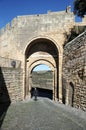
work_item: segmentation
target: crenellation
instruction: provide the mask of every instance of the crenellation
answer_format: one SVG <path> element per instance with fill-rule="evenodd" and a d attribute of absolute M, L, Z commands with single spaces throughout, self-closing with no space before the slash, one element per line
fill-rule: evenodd
<path fill-rule="evenodd" d="M 70 13 L 71 11 L 71 6 L 67 6 L 66 9 L 66 13 Z"/>

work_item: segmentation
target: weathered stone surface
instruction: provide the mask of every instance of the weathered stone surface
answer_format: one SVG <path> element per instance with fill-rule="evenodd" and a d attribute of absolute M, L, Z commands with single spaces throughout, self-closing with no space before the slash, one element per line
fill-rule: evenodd
<path fill-rule="evenodd" d="M 19 61 L 23 56 L 24 50 L 27 44 L 27 42 L 31 41 L 34 38 L 41 36 L 47 36 L 52 38 L 58 42 L 56 43 L 63 44 L 64 44 L 65 38 L 65 32 L 68 33 L 69 33 L 71 28 L 73 27 L 74 23 L 74 18 L 73 13 L 67 13 L 64 11 L 60 12 L 52 12 L 48 14 L 32 15 L 22 16 L 18 16 L 12 20 L 11 25 L 9 24 L 6 25 L 6 28 L 3 29 L 3 32 L 1 29 L 0 42 L 0 48 L 2 48 L 0 52 L 0 55 L 6 57 L 16 59 L 16 56 Z M 2 50 L 3 48 L 3 52 Z M 14 55 L 15 53 L 16 55 Z"/>
<path fill-rule="evenodd" d="M 23 93 L 22 86 L 22 69 L 17 68 L 19 69 L 11 68 L 2 67 L 1 69 L 0 67 L 0 87 L 1 93 L 0 98 L 0 102 L 7 102 L 5 101 L 10 100 L 12 102 L 20 101 L 23 100 L 23 96 L 22 91 Z"/>
<path fill-rule="evenodd" d="M 21 61 L 20 61 L 16 59 L 11 59 L 3 57 L 0 57 L 0 67 L 9 67 L 14 68 L 12 67 L 19 68 L 21 67 Z M 13 64 L 15 61 L 15 67 Z"/>
<path fill-rule="evenodd" d="M 84 33 L 69 43 L 65 45 L 64 49 L 63 64 L 63 77 L 65 78 L 66 82 L 66 86 L 63 85 L 64 88 L 65 86 L 65 89 L 69 89 L 70 85 L 70 83 L 72 83 L 74 88 L 73 87 L 74 91 L 74 94 L 72 98 L 73 98 L 73 106 L 79 108 L 80 108 L 86 111 L 86 32 Z"/>
<path fill-rule="evenodd" d="M 72 29 L 76 26 L 82 26 L 86 25 L 85 21 L 85 17 L 82 23 L 75 23 L 74 18 L 74 16 L 72 12 L 70 12 L 70 8 L 69 7 L 66 11 L 56 12 L 50 12 L 47 14 L 32 15 L 22 16 L 18 16 L 12 20 L 12 22 L 7 24 L 5 29 L 4 27 L 0 32 L 0 65 L 2 68 L 3 78 L 6 83 L 6 88 L 8 88 L 11 99 L 16 101 L 20 99 L 24 99 L 26 96 L 30 96 L 30 92 L 32 84 L 31 83 L 31 74 L 34 67 L 40 64 L 44 64 L 50 67 L 52 71 L 53 75 L 53 84 L 49 87 L 52 89 L 53 93 L 53 99 L 62 102 L 62 97 L 64 103 L 69 104 L 73 106 L 78 108 L 79 107 L 84 110 L 86 110 L 86 56 L 86 32 L 81 35 L 75 39 L 71 42 L 66 44 L 69 38 Z M 12 59 L 15 59 L 16 63 L 16 67 L 13 69 L 11 65 Z M 8 67 L 4 69 L 3 68 L 3 67 Z M 62 78 L 62 73 L 63 75 L 63 81 Z M 20 68 L 21 65 L 22 71 Z M 8 86 L 12 86 L 11 88 Z M 4 58 L 1 57 L 6 57 Z M 20 95 L 17 94 L 19 93 Z"/>
<path fill-rule="evenodd" d="M 86 128 L 86 112 L 81 111 L 74 108 L 68 107 L 64 105 L 57 103 L 59 102 L 54 102 L 44 98 L 45 99 L 38 98 L 38 100 L 36 101 L 32 100 L 26 101 L 22 103 L 18 103 L 12 104 L 11 105 L 8 110 L 3 122 L 1 129 L 2 130 L 85 130 Z"/>

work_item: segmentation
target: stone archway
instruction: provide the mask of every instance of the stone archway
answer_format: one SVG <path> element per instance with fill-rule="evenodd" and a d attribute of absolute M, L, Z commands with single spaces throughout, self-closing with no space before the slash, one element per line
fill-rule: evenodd
<path fill-rule="evenodd" d="M 53 72 L 54 77 L 53 84 L 53 99 L 56 100 L 62 101 L 62 90 L 61 81 L 62 83 L 61 78 L 62 80 L 61 74 L 62 76 L 61 72 L 62 60 L 62 55 L 58 47 L 58 44 L 56 47 L 56 45 L 52 40 L 45 38 L 38 38 L 34 40 L 33 39 L 30 43 L 29 42 L 25 51 L 25 88 L 24 93 L 26 98 L 27 95 L 29 95 L 30 88 L 31 88 L 30 84 L 31 72 L 34 67 L 39 64 L 44 64 L 42 63 L 46 62 L 45 64 L 51 67 Z"/>
<path fill-rule="evenodd" d="M 53 78 L 52 87 L 53 85 L 52 89 L 49 85 L 49 88 L 44 88 L 47 90 L 52 90 L 52 99 L 55 100 L 57 99 L 57 78 L 54 76 L 57 75 L 57 71 L 55 66 L 53 66 L 53 64 L 48 61 L 47 61 L 43 59 L 40 59 L 34 62 L 34 63 L 29 66 L 29 71 L 28 72 L 29 76 L 28 74 L 29 78 L 28 77 L 29 84 L 28 82 L 29 86 L 29 91 L 27 92 L 30 92 L 32 85 L 31 87 L 32 81 L 32 71 L 34 68 L 35 67 L 38 65 L 43 64 L 44 64 L 50 67 L 52 71 Z M 42 88 L 42 87 L 43 86 L 39 87 Z M 29 94 L 30 96 L 30 93 Z"/>

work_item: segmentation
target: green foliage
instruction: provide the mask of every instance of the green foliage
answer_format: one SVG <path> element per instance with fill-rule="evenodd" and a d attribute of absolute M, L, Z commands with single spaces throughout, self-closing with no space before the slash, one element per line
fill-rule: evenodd
<path fill-rule="evenodd" d="M 86 16 L 86 0 L 74 0 L 74 14 L 78 15 L 76 16 L 84 17 L 85 14 Z"/>

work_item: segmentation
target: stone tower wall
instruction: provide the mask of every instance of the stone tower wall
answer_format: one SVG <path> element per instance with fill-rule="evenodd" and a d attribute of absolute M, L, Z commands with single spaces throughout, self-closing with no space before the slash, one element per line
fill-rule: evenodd
<path fill-rule="evenodd" d="M 78 37 L 69 43 L 65 45 L 64 49 L 63 64 L 63 78 L 65 82 L 65 85 L 63 82 L 63 88 L 64 88 L 66 92 L 66 97 L 67 95 L 66 99 L 67 99 L 66 101 L 68 105 L 68 99 L 70 95 L 67 94 L 67 93 L 69 90 L 70 84 L 72 83 L 74 87 L 74 93 L 73 106 L 79 108 L 80 108 L 86 111 L 86 32 L 82 34 Z"/>
<path fill-rule="evenodd" d="M 23 60 L 23 57 L 24 53 L 27 43 L 31 41 L 33 39 L 37 37 L 49 37 L 54 40 L 61 46 L 63 45 L 66 39 L 66 34 L 70 34 L 69 33 L 74 24 L 74 17 L 73 13 L 64 11 L 60 12 L 49 12 L 48 14 L 30 15 L 22 16 L 18 16 L 12 20 L 12 22 L 7 24 L 6 27 L 6 28 L 1 29 L 0 34 L 0 56 L 8 58 L 18 59 L 19 60 Z"/>

